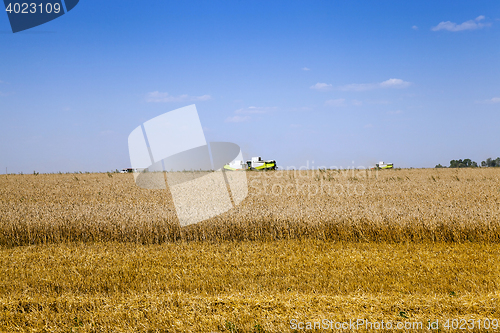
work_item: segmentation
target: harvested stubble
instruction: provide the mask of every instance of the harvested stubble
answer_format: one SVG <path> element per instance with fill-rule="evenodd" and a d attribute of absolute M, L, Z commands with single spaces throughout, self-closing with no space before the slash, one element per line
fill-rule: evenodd
<path fill-rule="evenodd" d="M 500 244 L 344 243 L 308 239 L 265 242 L 179 242 L 175 244 L 143 245 L 130 243 L 60 244 L 17 247 L 0 251 L 0 331 L 11 332 L 291 332 L 290 320 L 295 319 L 304 322 L 326 319 L 340 322 L 359 319 L 393 322 L 438 320 L 442 325 L 445 319 L 500 319 L 500 266 L 499 262 Z"/>
<path fill-rule="evenodd" d="M 146 190 L 135 186 L 132 174 L 113 174 L 111 178 L 105 174 L 49 175 L 5 175 L 0 177 L 0 245 L 11 246 L 79 241 L 113 241 L 157 244 L 168 242 L 199 240 L 217 241 L 267 240 L 309 238 L 328 240 L 361 242 L 370 241 L 395 242 L 500 242 L 500 168 L 479 168 L 475 169 L 421 169 L 373 171 L 363 170 L 289 171 L 260 173 L 248 172 L 249 195 L 240 205 L 221 215 L 191 226 L 180 228 L 169 190 Z"/>

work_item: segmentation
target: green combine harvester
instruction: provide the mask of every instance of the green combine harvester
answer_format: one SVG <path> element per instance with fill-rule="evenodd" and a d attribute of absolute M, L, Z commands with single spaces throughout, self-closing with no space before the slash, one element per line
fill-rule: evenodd
<path fill-rule="evenodd" d="M 277 170 L 276 160 L 264 160 L 260 157 L 252 157 L 252 159 L 245 162 L 241 160 L 236 160 L 224 166 L 224 169 L 233 171 L 240 170 Z"/>
<path fill-rule="evenodd" d="M 378 164 L 376 164 L 376 168 L 379 169 L 393 169 L 393 163 L 387 163 L 387 164 L 382 161 Z"/>

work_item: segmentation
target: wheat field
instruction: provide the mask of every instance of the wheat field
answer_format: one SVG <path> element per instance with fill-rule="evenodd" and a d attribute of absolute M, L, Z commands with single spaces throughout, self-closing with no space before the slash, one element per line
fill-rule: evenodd
<path fill-rule="evenodd" d="M 474 169 L 444 169 L 370 170 L 248 172 L 249 195 L 241 204 L 227 212 L 200 223 L 180 228 L 169 191 L 144 189 L 135 186 L 132 174 L 5 175 L 0 177 L 0 245 L 13 246 L 80 241 L 114 241 L 147 244 L 182 241 L 225 241 L 299 239 L 304 237 L 325 240 L 362 242 L 371 241 L 406 242 L 500 242 L 500 168 L 478 168 Z"/>
<path fill-rule="evenodd" d="M 180 228 L 169 192 L 165 190 L 145 190 L 136 186 L 131 174 L 77 174 L 1 175 L 0 180 L 0 332 L 298 332 L 315 330 L 294 330 L 291 321 L 316 322 L 324 319 L 339 322 L 348 320 L 438 322 L 443 332 L 445 320 L 500 320 L 500 168 L 470 169 L 341 170 L 265 172 L 248 172 L 249 196 L 239 205 L 225 213 L 200 223 Z M 370 331 L 363 327 L 344 331 Z M 485 331 L 476 327 L 472 331 Z"/>

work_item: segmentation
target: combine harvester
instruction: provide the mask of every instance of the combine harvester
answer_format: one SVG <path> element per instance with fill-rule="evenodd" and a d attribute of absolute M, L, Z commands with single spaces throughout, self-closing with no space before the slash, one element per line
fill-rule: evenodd
<path fill-rule="evenodd" d="M 277 170 L 276 160 L 268 160 L 264 161 L 261 157 L 252 157 L 252 159 L 245 162 L 242 160 L 236 160 L 224 166 L 224 169 L 233 171 L 238 170 Z"/>
<path fill-rule="evenodd" d="M 380 161 L 379 164 L 376 164 L 376 169 L 393 169 L 393 163 L 387 163 L 387 164 L 382 161 Z"/>

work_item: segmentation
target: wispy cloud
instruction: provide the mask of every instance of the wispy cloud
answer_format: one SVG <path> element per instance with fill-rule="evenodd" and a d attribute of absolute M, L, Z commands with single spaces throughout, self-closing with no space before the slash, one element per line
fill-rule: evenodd
<path fill-rule="evenodd" d="M 335 99 L 327 100 L 324 105 L 336 107 L 341 107 L 346 105 L 345 103 L 345 99 L 341 98 L 339 99 Z"/>
<path fill-rule="evenodd" d="M 115 132 L 112 130 L 105 130 L 103 131 L 102 131 L 98 134 L 102 136 L 106 136 L 113 135 Z"/>
<path fill-rule="evenodd" d="M 396 110 L 394 111 L 388 111 L 387 114 L 393 114 L 391 115 L 400 114 L 403 112 L 400 110 Z"/>
<path fill-rule="evenodd" d="M 195 101 L 204 101 L 212 99 L 211 95 L 194 96 L 190 96 L 186 94 L 181 95 L 177 96 L 170 95 L 169 93 L 165 92 L 154 91 L 147 94 L 146 97 L 146 102 L 155 102 L 159 103 L 164 102 L 172 102 Z"/>
<path fill-rule="evenodd" d="M 225 119 L 225 122 L 235 123 L 242 122 L 246 122 L 251 120 L 252 119 L 250 115 L 263 114 L 265 114 L 273 111 L 277 109 L 277 107 L 259 107 L 252 106 L 245 108 L 241 108 L 233 112 L 237 115 L 229 117 Z"/>
<path fill-rule="evenodd" d="M 366 128 L 373 128 L 373 125 L 371 124 L 367 124 L 363 127 Z"/>
<path fill-rule="evenodd" d="M 400 79 L 392 78 L 385 81 L 378 83 L 351 84 L 346 85 L 339 87 L 339 90 L 344 91 L 364 91 L 376 89 L 381 88 L 403 88 L 408 87 L 412 83 Z"/>
<path fill-rule="evenodd" d="M 226 118 L 225 122 L 236 123 L 241 122 L 245 122 L 250 120 L 252 118 L 249 116 L 241 116 L 235 115 L 237 116 L 234 116 Z"/>
<path fill-rule="evenodd" d="M 431 28 L 432 32 L 433 31 L 445 30 L 455 32 L 469 30 L 473 30 L 480 29 L 486 27 L 491 26 L 491 23 L 481 23 L 486 17 L 482 15 L 477 17 L 477 18 L 473 20 L 469 20 L 460 24 L 455 23 L 450 21 L 441 22 L 436 26 Z"/>
<path fill-rule="evenodd" d="M 316 83 L 316 84 L 310 87 L 310 89 L 312 89 L 320 91 L 326 91 L 334 89 L 332 88 L 334 87 L 330 84 L 324 83 Z"/>
<path fill-rule="evenodd" d="M 493 104 L 500 103 L 500 97 L 493 97 L 493 98 L 481 101 L 476 102 L 478 103 L 485 104 Z"/>
<path fill-rule="evenodd" d="M 402 88 L 407 87 L 412 83 L 399 79 L 392 78 L 383 82 L 379 83 L 379 86 L 382 88 L 392 88 L 390 87 L 398 88 Z"/>
<path fill-rule="evenodd" d="M 277 107 L 259 107 L 251 106 L 247 108 L 242 108 L 235 111 L 236 114 L 262 114 L 270 112 L 277 109 L 275 108 Z"/>
<path fill-rule="evenodd" d="M 352 105 L 356 106 L 360 106 L 363 105 L 363 102 L 358 100 L 352 100 Z"/>
<path fill-rule="evenodd" d="M 412 27 L 413 30 L 418 30 L 419 29 L 418 26 L 414 25 Z"/>
<path fill-rule="evenodd" d="M 308 71 L 311 69 L 307 67 L 303 67 L 302 70 L 304 71 Z"/>

